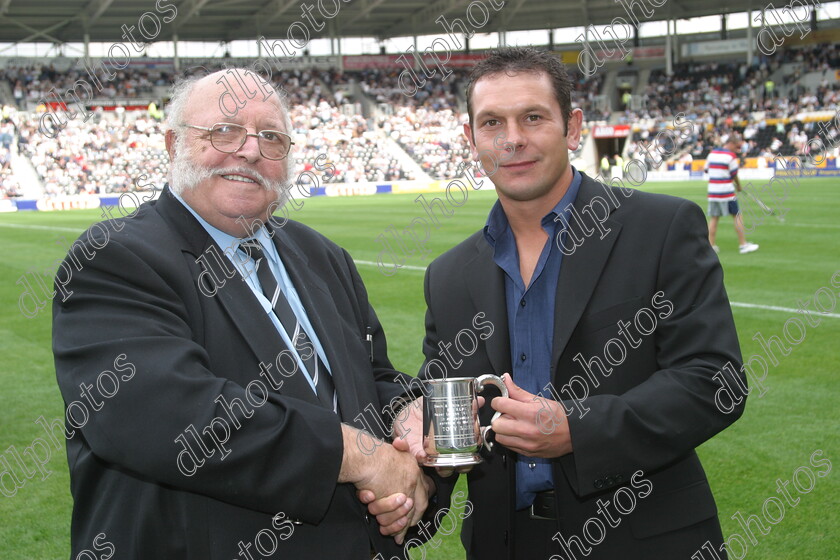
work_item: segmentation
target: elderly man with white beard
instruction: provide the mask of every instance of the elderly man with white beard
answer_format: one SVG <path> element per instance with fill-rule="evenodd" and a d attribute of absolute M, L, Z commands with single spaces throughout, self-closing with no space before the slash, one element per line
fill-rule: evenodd
<path fill-rule="evenodd" d="M 388 434 L 365 432 L 350 424 L 369 406 L 378 411 L 401 395 L 407 382 L 388 360 L 385 336 L 349 253 L 311 229 L 291 220 L 273 221 L 271 212 L 282 207 L 292 172 L 290 122 L 283 94 L 249 70 L 233 69 L 177 83 L 169 106 L 166 145 L 172 162 L 168 184 L 157 201 L 143 204 L 134 215 L 92 230 L 73 246 L 96 254 L 73 277 L 53 306 L 53 345 L 57 377 L 66 406 L 66 435 L 73 509 L 72 558 L 92 549 L 107 549 L 120 558 L 368 558 L 381 552 L 387 559 L 401 552 L 406 533 L 423 516 L 432 486 L 409 453 L 398 451 L 384 441 Z M 387 536 L 356 496 L 361 489 L 387 499 L 402 520 Z M 248 102 L 232 111 L 223 98 L 232 82 Z M 80 392 L 87 401 L 82 414 Z"/>

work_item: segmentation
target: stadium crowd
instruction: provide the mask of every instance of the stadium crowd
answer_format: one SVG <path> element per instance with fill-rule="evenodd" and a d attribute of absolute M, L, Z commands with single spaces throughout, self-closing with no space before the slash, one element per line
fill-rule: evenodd
<path fill-rule="evenodd" d="M 85 123 L 82 119 L 68 120 L 67 125 L 55 138 L 49 138 L 38 133 L 38 121 L 25 122 L 21 128 L 21 152 L 28 156 L 45 187 L 47 195 L 72 194 L 99 194 L 141 190 L 147 184 L 162 185 L 168 163 L 165 150 L 163 129 L 160 124 L 148 118 L 139 118 L 123 125 L 120 120 L 104 118 L 100 112 Z"/>
<path fill-rule="evenodd" d="M 10 198 L 20 195 L 19 186 L 16 182 L 13 176 L 12 163 L 12 150 L 13 144 L 16 134 L 16 128 L 11 119 L 7 118 L 0 122 L 0 198 Z"/>
<path fill-rule="evenodd" d="M 816 122 L 798 120 L 798 115 L 804 112 L 835 110 L 840 102 L 840 85 L 827 79 L 826 74 L 830 68 L 840 68 L 840 50 L 834 44 L 821 44 L 807 47 L 786 49 L 771 57 L 761 56 L 752 66 L 742 62 L 683 63 L 675 65 L 673 74 L 669 76 L 662 70 L 654 70 L 644 91 L 642 109 L 638 111 L 626 110 L 620 121 L 635 123 L 638 129 L 633 135 L 629 150 L 629 155 L 647 161 L 649 169 L 656 164 L 645 155 L 654 136 L 663 128 L 674 123 L 677 115 L 682 113 L 684 120 L 694 123 L 692 133 L 679 139 L 675 151 L 678 157 L 685 156 L 685 160 L 703 159 L 720 140 L 720 131 L 739 130 L 745 138 L 741 155 L 745 157 L 806 156 L 809 152 L 808 140 L 818 134 L 825 142 L 826 134 L 818 130 Z M 801 78 L 812 72 L 821 72 L 824 76 L 818 85 L 809 88 Z M 772 77 L 781 74 L 783 86 L 779 87 Z M 837 130 L 835 126 L 828 134 L 828 139 L 836 137 Z"/>
<path fill-rule="evenodd" d="M 720 131 L 739 130 L 745 138 L 741 156 L 808 155 L 810 138 L 818 135 L 828 144 L 839 135 L 835 125 L 819 131 L 814 120 L 799 120 L 799 113 L 835 109 L 840 103 L 840 88 L 835 80 L 828 80 L 828 71 L 840 68 L 840 49 L 836 45 L 824 44 L 783 50 L 771 57 L 761 56 L 751 65 L 742 62 L 678 63 L 670 76 L 662 69 L 653 70 L 641 96 L 644 101 L 615 114 L 605 109 L 604 71 L 588 78 L 574 73 L 573 104 L 583 108 L 588 120 L 632 123 L 629 155 L 646 162 L 649 169 L 659 165 L 645 156 L 655 135 L 682 113 L 691 130 L 677 139 L 678 146 L 664 146 L 680 163 L 703 158 L 719 140 Z M 425 76 L 414 95 L 407 95 L 398 70 L 337 71 L 312 69 L 275 72 L 271 78 L 288 94 L 295 145 L 294 154 L 298 169 L 322 171 L 327 162 L 336 170 L 325 178 L 330 182 L 373 182 L 415 179 L 417 175 L 397 157 L 400 148 L 430 177 L 440 179 L 457 176 L 460 163 L 469 158 L 469 146 L 461 131 L 466 118 L 464 95 L 467 71 L 455 68 L 446 80 Z M 9 137 L 17 137 L 22 153 L 29 158 L 50 195 L 86 193 L 122 192 L 150 183 L 163 184 L 166 160 L 162 125 L 153 113 L 127 116 L 127 112 L 97 110 L 91 120 L 73 119 L 52 139 L 38 133 L 38 112 L 18 126 L 0 128 L 0 184 L 4 196 L 13 196 L 18 190 L 11 183 Z M 0 77 L 7 82 L 19 107 L 33 108 L 52 88 L 65 89 L 82 77 L 78 70 L 58 71 L 51 65 L 5 68 Z M 104 102 L 118 98 L 150 100 L 155 86 L 166 86 L 174 76 L 164 71 L 136 68 L 119 72 L 112 81 L 101 77 L 104 88 L 97 96 Z M 222 67 L 226 61 L 215 59 L 190 70 L 204 73 Z M 808 87 L 800 78 L 821 71 L 819 85 Z"/>
<path fill-rule="evenodd" d="M 96 98 L 105 99 L 134 99 L 148 96 L 152 94 L 154 86 L 166 86 L 171 83 L 173 76 L 167 72 L 151 70 L 141 67 L 117 71 L 113 76 L 104 74 L 101 70 L 94 72 L 96 80 L 83 70 L 72 68 L 66 71 L 58 71 L 53 64 L 38 66 L 20 66 L 12 65 L 0 71 L 0 79 L 9 83 L 18 108 L 22 109 L 29 103 L 36 104 L 51 97 L 50 92 L 64 92 L 78 80 L 83 80 L 95 89 L 94 93 Z"/>
<path fill-rule="evenodd" d="M 348 78 L 358 82 L 364 94 L 376 102 L 401 107 L 425 107 L 433 110 L 456 109 L 459 103 L 459 93 L 463 88 L 468 74 L 467 70 L 457 68 L 451 69 L 451 74 L 444 80 L 440 78 L 439 73 L 435 73 L 432 77 L 417 76 L 423 82 L 416 84 L 407 79 L 400 83 L 401 70 L 387 70 L 377 69 L 351 72 L 347 73 Z"/>

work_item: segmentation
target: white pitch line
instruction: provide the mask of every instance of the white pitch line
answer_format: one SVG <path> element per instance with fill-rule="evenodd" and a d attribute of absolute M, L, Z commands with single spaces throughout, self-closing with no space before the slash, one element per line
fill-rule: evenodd
<path fill-rule="evenodd" d="M 757 309 L 790 313 L 795 314 L 800 313 L 798 309 L 785 307 L 739 302 L 729 302 L 732 307 L 750 308 Z M 819 317 L 827 317 L 840 319 L 840 314 L 834 313 L 825 313 L 815 310 L 814 313 L 818 314 Z M 399 268 L 405 268 L 411 270 L 425 271 L 427 267 L 404 265 Z M 370 261 L 354 260 L 355 263 L 363 265 L 374 266 L 379 266 L 378 264 Z"/>
<path fill-rule="evenodd" d="M 818 224 L 796 223 L 787 223 L 786 221 L 785 225 L 795 227 L 818 228 L 840 229 L 840 224 Z"/>
<path fill-rule="evenodd" d="M 731 307 L 751 308 L 784 312 L 798 314 L 800 314 L 800 310 L 792 308 L 755 304 L 736 302 L 730 302 Z M 834 313 L 824 313 L 815 309 L 813 312 L 816 316 L 821 317 L 840 318 L 840 314 Z"/>
<path fill-rule="evenodd" d="M 4 223 L 0 222 L 0 226 L 5 227 L 27 229 L 53 230 L 60 231 L 65 231 L 78 233 L 82 233 L 86 228 L 74 228 L 54 226 L 49 226 L 26 224 L 20 224 Z"/>
<path fill-rule="evenodd" d="M 750 308 L 798 314 L 799 310 L 793 308 L 738 302 L 729 302 L 732 307 Z M 74 232 L 79 232 L 79 228 L 72 228 L 53 226 L 46 226 L 23 224 L 10 224 L 0 222 L 0 226 L 5 227 L 32 229 L 54 230 Z M 427 267 L 408 265 L 403 265 L 398 268 L 416 271 L 425 271 Z M 371 261 L 359 260 L 353 260 L 356 264 L 379 267 L 379 264 Z M 815 311 L 821 317 L 827 317 L 840 319 L 840 314 L 834 313 L 824 313 Z"/>
<path fill-rule="evenodd" d="M 380 267 L 380 264 L 370 261 L 358 260 L 354 259 L 354 262 L 357 264 Z M 402 265 L 398 268 L 404 268 L 410 270 L 421 271 L 425 271 L 426 267 L 407 265 Z"/>

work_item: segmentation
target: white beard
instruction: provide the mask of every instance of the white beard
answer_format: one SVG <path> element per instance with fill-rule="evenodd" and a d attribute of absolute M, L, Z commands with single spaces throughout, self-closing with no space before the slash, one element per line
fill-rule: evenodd
<path fill-rule="evenodd" d="M 170 168 L 170 189 L 180 196 L 184 191 L 193 189 L 202 182 L 216 175 L 244 174 L 254 178 L 267 190 L 276 192 L 281 199 L 283 205 L 288 199 L 288 192 L 291 185 L 291 181 L 271 180 L 265 177 L 255 170 L 245 167 L 213 168 L 207 167 L 197 163 L 191 158 L 186 143 L 179 138 L 176 145 L 176 152 Z"/>

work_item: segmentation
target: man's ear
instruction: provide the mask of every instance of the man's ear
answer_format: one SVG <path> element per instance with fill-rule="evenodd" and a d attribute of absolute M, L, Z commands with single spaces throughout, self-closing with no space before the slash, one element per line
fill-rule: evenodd
<path fill-rule="evenodd" d="M 464 123 L 463 128 L 464 135 L 467 137 L 471 152 L 472 159 L 478 159 L 478 151 L 477 151 L 471 126 L 469 123 Z"/>
<path fill-rule="evenodd" d="M 174 130 L 170 129 L 165 132 L 165 142 L 166 150 L 170 158 L 170 161 L 173 161 L 175 157 L 175 152 L 176 136 Z"/>
<path fill-rule="evenodd" d="M 580 142 L 582 130 L 583 113 L 580 108 L 576 108 L 571 113 L 568 120 L 568 129 L 566 134 L 567 146 L 570 151 L 576 151 Z"/>

